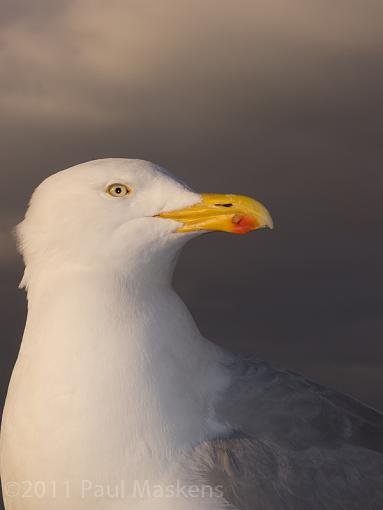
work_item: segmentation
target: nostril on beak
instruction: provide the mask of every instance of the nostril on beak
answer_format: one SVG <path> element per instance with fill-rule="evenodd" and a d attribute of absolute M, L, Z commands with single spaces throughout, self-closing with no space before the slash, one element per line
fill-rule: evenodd
<path fill-rule="evenodd" d="M 227 207 L 232 207 L 233 204 L 231 203 L 218 204 L 220 203 L 216 204 L 213 205 L 223 207 L 229 208 Z"/>

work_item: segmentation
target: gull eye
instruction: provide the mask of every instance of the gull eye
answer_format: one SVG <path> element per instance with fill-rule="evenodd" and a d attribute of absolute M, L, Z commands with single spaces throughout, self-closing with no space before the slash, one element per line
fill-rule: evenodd
<path fill-rule="evenodd" d="M 110 185 L 107 188 L 106 192 L 110 195 L 114 197 L 119 197 L 126 196 L 129 192 L 130 194 L 130 189 L 124 184 L 118 183 L 114 183 Z"/>

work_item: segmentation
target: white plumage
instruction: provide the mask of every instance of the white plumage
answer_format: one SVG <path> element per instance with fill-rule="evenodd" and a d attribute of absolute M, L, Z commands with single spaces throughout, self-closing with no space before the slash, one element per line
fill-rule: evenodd
<path fill-rule="evenodd" d="M 83 164 L 58 173 L 45 180 L 34 193 L 24 221 L 18 227 L 19 244 L 26 266 L 22 284 L 28 291 L 28 316 L 20 352 L 13 372 L 3 416 L 0 452 L 0 465 L 6 510 L 281 510 L 380 510 L 383 506 L 383 415 L 356 401 L 263 362 L 245 360 L 225 352 L 202 337 L 186 307 L 172 289 L 171 279 L 178 252 L 187 240 L 205 230 L 223 230 L 241 234 L 273 223 L 264 206 L 245 196 L 195 194 L 157 166 L 140 160 L 108 159 Z"/>
<path fill-rule="evenodd" d="M 174 180 L 156 166 L 139 160 L 110 159 L 87 163 L 53 175 L 44 181 L 34 192 L 25 220 L 18 227 L 19 240 L 26 266 L 23 283 L 28 289 L 28 318 L 20 352 L 11 381 L 3 422 L 1 460 L 3 481 L 55 481 L 57 495 L 52 502 L 49 498 L 14 498 L 5 496 L 8 508 L 19 510 L 70 510 L 97 508 L 98 499 L 89 494 L 81 498 L 83 480 L 114 486 L 124 481 L 127 495 L 122 501 L 110 501 L 110 508 L 135 508 L 145 501 L 128 501 L 134 482 L 149 480 L 151 484 L 175 481 L 180 476 L 177 458 L 190 447 L 225 430 L 224 424 L 216 422 L 213 411 L 215 395 L 228 384 L 228 374 L 218 366 L 223 354 L 217 348 L 202 338 L 187 309 L 171 288 L 170 283 L 177 252 L 192 234 L 174 234 L 179 224 L 172 220 L 152 217 L 160 212 L 188 206 L 200 201 L 200 196 Z M 107 185 L 127 181 L 132 191 L 127 200 L 107 196 L 105 192 Z M 68 481 L 70 485 L 71 501 L 64 495 Z M 155 498 L 155 508 L 161 503 Z M 102 508 L 109 508 L 103 500 Z"/>

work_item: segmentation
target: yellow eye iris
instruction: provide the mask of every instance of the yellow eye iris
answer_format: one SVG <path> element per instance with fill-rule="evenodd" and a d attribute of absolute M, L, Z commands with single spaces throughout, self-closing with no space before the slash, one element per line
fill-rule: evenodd
<path fill-rule="evenodd" d="M 114 197 L 122 197 L 126 195 L 130 192 L 130 190 L 126 185 L 119 183 L 114 183 L 110 185 L 109 185 L 106 190 L 108 194 Z"/>

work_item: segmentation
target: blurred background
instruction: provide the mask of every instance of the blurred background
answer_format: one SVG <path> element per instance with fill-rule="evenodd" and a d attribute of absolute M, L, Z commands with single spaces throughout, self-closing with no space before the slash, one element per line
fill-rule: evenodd
<path fill-rule="evenodd" d="M 104 157 L 128 157 L 148 159 L 168 168 L 197 191 L 245 193 L 265 202 L 274 217 L 275 229 L 242 236 L 215 233 L 195 240 L 184 250 L 174 283 L 206 336 L 229 349 L 263 358 L 302 373 L 383 409 L 382 225 L 383 157 L 383 3 L 379 0 L 107 0 L 0 0 L 0 165 L 2 181 L 0 203 L 1 395 L 3 399 L 22 334 L 26 311 L 25 293 L 17 288 L 23 269 L 10 229 L 22 219 L 31 192 L 40 181 L 53 172 L 83 161 Z"/>

